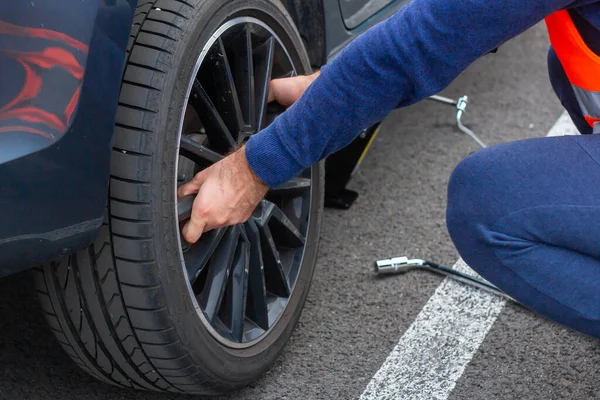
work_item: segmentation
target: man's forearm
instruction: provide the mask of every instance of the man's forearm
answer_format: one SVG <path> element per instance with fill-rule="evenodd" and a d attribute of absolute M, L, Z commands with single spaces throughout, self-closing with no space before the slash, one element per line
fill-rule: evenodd
<path fill-rule="evenodd" d="M 551 13 L 569 4 L 569 0 L 537 1 L 507 0 L 503 1 L 473 0 L 456 1 L 440 0 L 414 0 L 393 16 L 364 33 L 352 43 L 329 65 L 323 69 L 321 75 L 295 104 L 269 127 L 251 138 L 246 147 L 248 161 L 252 169 L 264 183 L 273 186 L 286 181 L 314 163 L 350 143 L 361 130 L 384 118 L 395 108 L 409 105 L 440 91 L 471 63 L 497 46 L 527 29 Z"/>

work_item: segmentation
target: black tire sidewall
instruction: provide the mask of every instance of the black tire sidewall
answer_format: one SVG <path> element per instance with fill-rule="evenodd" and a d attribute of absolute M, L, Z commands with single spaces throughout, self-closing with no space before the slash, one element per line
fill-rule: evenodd
<path fill-rule="evenodd" d="M 175 220 L 175 194 L 174 183 L 177 152 L 177 142 L 182 112 L 185 108 L 189 81 L 201 51 L 213 32 L 227 21 L 239 16 L 254 17 L 266 23 L 279 37 L 288 49 L 295 64 L 304 70 L 298 73 L 311 73 L 310 63 L 301 39 L 288 14 L 279 1 L 263 0 L 205 0 L 196 10 L 193 17 L 187 21 L 171 58 L 171 63 L 164 77 L 161 104 L 156 120 L 155 132 L 159 132 L 156 143 L 156 156 L 153 167 L 155 179 L 153 185 L 156 196 L 152 203 L 157 245 L 156 252 L 160 268 L 160 277 L 173 324 L 181 341 L 189 350 L 189 354 L 197 365 L 202 366 L 205 373 L 225 386 L 236 387 L 252 381 L 271 366 L 289 339 L 302 311 L 311 284 L 317 253 L 323 207 L 324 175 L 322 162 L 312 169 L 313 189 L 311 219 L 302 266 L 292 295 L 278 322 L 256 345 L 242 349 L 233 349 L 222 344 L 214 338 L 202 323 L 196 303 L 192 300 L 180 257 L 177 224 Z"/>

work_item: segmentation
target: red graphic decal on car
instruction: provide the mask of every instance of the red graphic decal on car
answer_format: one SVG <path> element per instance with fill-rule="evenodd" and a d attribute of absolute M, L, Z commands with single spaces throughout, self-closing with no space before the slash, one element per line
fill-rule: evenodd
<path fill-rule="evenodd" d="M 0 35 L 26 38 L 27 42 L 13 41 L 12 46 L 0 43 L 0 52 L 18 63 L 24 73 L 24 80 L 19 93 L 3 105 L 0 102 L 0 122 L 12 121 L 9 125 L 0 127 L 0 132 L 21 131 L 37 134 L 53 139 L 64 134 L 68 128 L 80 94 L 85 68 L 77 58 L 87 54 L 88 46 L 62 33 L 46 29 L 23 27 L 0 21 Z M 50 80 L 58 80 L 63 83 L 58 91 L 45 89 L 45 83 L 50 83 Z M 27 49 L 35 47 L 36 51 L 24 51 L 16 46 L 26 44 Z"/>

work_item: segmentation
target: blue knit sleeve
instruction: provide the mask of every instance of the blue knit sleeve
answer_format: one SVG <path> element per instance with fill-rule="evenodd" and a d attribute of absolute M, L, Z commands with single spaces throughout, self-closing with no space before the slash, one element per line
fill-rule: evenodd
<path fill-rule="evenodd" d="M 268 127 L 251 138 L 246 144 L 246 155 L 251 168 L 263 182 L 271 186 L 276 186 L 294 177 L 304 169 L 350 143 L 361 130 L 383 119 L 394 109 L 412 104 L 442 90 L 476 59 L 537 23 L 554 11 L 567 7 L 572 0 L 413 0 L 388 19 L 371 28 L 351 43 L 333 60 L 299 100 Z"/>

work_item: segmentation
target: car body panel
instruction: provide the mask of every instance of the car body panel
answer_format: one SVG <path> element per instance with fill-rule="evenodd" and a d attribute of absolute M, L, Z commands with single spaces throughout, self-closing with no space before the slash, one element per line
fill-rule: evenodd
<path fill-rule="evenodd" d="M 407 0 L 394 0 L 390 2 L 387 0 L 383 1 L 388 4 L 374 12 L 373 10 L 369 11 L 368 16 L 364 19 L 361 18 L 362 22 L 351 29 L 347 27 L 343 16 L 340 12 L 340 3 L 326 0 L 324 4 L 325 32 L 325 57 L 328 62 L 332 60 L 335 56 L 353 40 L 370 27 L 393 14 L 409 1 Z M 371 0 L 356 0 L 355 9 L 361 2 L 364 7 L 367 7 L 367 3 L 371 3 Z"/>
<path fill-rule="evenodd" d="M 77 2 L 57 10 L 57 1 L 3 2 L 0 8 L 0 62 L 3 72 L 0 84 L 5 95 L 11 89 L 11 99 L 0 99 L 0 277 L 42 262 L 46 262 L 90 244 L 103 220 L 106 205 L 112 137 L 130 27 L 132 23 L 135 1 L 115 0 Z"/>
<path fill-rule="evenodd" d="M 338 0 L 339 2 L 341 12 L 346 28 L 350 30 L 354 29 L 364 22 L 372 16 L 394 1 L 395 0 Z"/>

